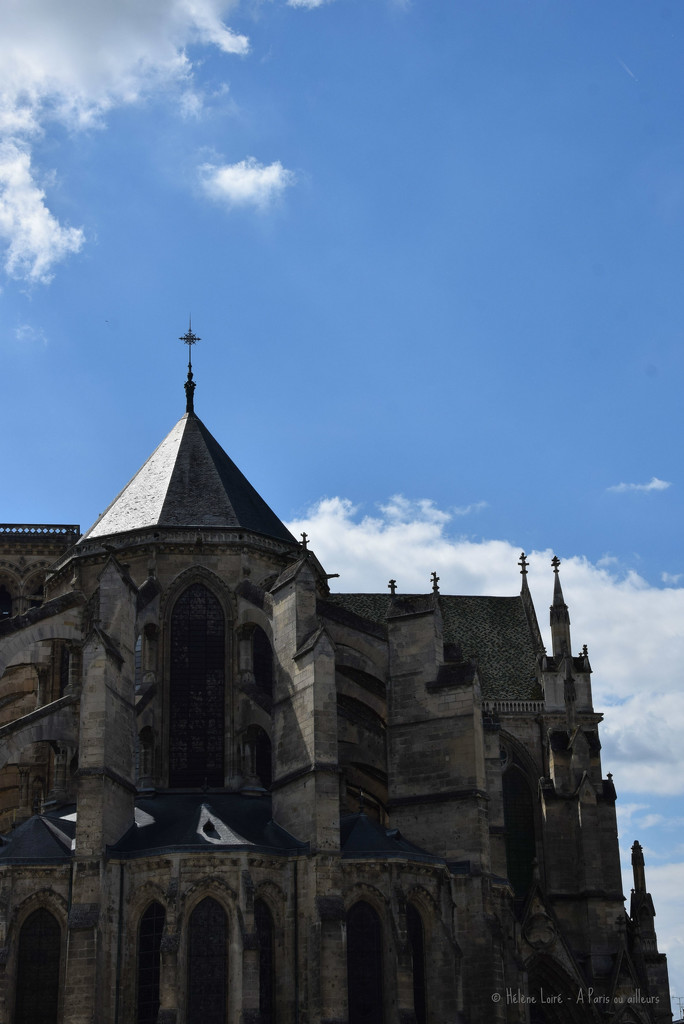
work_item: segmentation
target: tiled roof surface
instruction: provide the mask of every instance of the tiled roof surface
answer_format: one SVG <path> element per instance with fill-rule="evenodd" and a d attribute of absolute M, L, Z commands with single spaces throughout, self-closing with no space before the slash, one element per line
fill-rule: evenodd
<path fill-rule="evenodd" d="M 165 792 L 136 798 L 135 824 L 110 850 L 112 855 L 125 858 L 143 856 L 161 851 L 184 850 L 196 851 L 207 850 L 221 851 L 248 849 L 258 852 L 278 854 L 296 853 L 308 848 L 271 819 L 271 796 L 250 797 L 239 794 L 219 792 L 171 793 Z M 25 863 L 66 862 L 73 855 L 71 846 L 76 829 L 76 805 L 69 805 L 44 815 L 35 815 L 0 839 L 0 863 Z"/>
<path fill-rule="evenodd" d="M 444 626 L 444 643 L 458 648 L 462 660 L 473 658 L 477 661 L 484 699 L 532 699 L 539 696 L 536 673 L 536 657 L 535 644 L 520 597 L 496 597 L 439 595 L 439 600 Z M 379 594 L 330 594 L 325 601 L 376 623 L 384 623 L 392 607 L 391 595 Z M 417 599 L 423 595 L 402 595 L 402 602 L 407 607 L 423 607 Z"/>
<path fill-rule="evenodd" d="M 364 857 L 395 858 L 408 859 L 435 863 L 445 863 L 442 859 L 431 854 L 410 842 L 396 829 L 386 829 L 363 812 L 344 816 L 340 822 L 340 841 L 343 857 L 347 859 Z"/>
<path fill-rule="evenodd" d="M 160 850 L 189 849 L 249 849 L 280 854 L 300 851 L 304 846 L 271 819 L 271 800 L 269 796 L 252 797 L 229 793 L 202 793 L 158 793 L 146 798 L 138 797 L 136 801 L 136 825 L 110 850 L 113 855 L 133 857 Z"/>
<path fill-rule="evenodd" d="M 186 413 L 173 428 L 141 468 L 81 540 L 103 537 L 152 526 L 169 527 L 197 526 L 242 529 L 294 544 L 294 538 L 229 457 L 194 413 Z"/>
<path fill-rule="evenodd" d="M 7 835 L 2 837 L 2 845 L 0 849 L 0 863 L 45 862 L 64 862 L 72 857 L 71 846 L 75 830 L 72 821 L 65 821 L 54 815 L 34 815 Z"/>

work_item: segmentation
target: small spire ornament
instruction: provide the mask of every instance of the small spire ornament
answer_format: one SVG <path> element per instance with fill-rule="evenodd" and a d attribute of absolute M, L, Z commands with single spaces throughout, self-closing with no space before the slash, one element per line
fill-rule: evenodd
<path fill-rule="evenodd" d="M 188 372 L 186 381 L 184 386 L 186 394 L 186 413 L 194 413 L 194 392 L 196 385 L 193 378 L 191 359 L 191 352 L 192 346 L 202 339 L 195 335 L 192 329 L 190 316 L 188 332 L 184 336 L 180 336 L 179 339 L 188 345 Z"/>

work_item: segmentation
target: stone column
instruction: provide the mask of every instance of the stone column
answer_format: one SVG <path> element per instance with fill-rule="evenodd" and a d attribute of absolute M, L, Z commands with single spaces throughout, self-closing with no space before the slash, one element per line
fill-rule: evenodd
<path fill-rule="evenodd" d="M 161 946 L 160 989 L 160 1008 L 158 1016 L 158 1024 L 176 1024 L 178 1017 L 178 1003 L 179 999 L 178 984 L 178 953 L 180 936 L 177 932 L 165 934 L 162 939 Z"/>
<path fill-rule="evenodd" d="M 348 1016 L 347 991 L 346 920 L 344 905 L 341 896 L 318 896 L 317 903 L 320 920 L 320 992 L 321 1024 L 344 1024 Z"/>
<path fill-rule="evenodd" d="M 98 940 L 100 906 L 98 902 L 74 902 L 69 913 L 67 940 L 66 973 L 64 992 L 64 1020 L 72 1024 L 100 1024 L 103 1018 L 100 1013 L 97 978 Z M 81 865 L 76 863 L 76 891 L 82 888 L 96 891 L 99 874 L 92 871 L 92 865 Z M 79 875 L 89 875 L 88 879 L 79 877 Z"/>

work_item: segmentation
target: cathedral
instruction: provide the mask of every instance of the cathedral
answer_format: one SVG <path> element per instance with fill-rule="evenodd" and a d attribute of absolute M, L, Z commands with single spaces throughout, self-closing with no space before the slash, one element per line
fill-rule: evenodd
<path fill-rule="evenodd" d="M 185 413 L 96 522 L 82 534 L 78 525 L 0 524 L 0 1024 L 641 1024 L 671 1022 L 666 959 L 659 953 L 641 846 L 632 845 L 633 888 L 626 904 L 621 880 L 613 781 L 601 771 L 600 715 L 593 708 L 589 651 L 574 652 L 558 558 L 549 566 L 550 646 L 546 649 L 528 587 L 526 555 L 511 569 L 512 597 L 443 595 L 436 572 L 421 594 L 403 594 L 395 582 L 378 581 L 378 593 L 337 593 L 305 534 L 295 539 L 194 412 L 194 377 L 189 363 Z"/>

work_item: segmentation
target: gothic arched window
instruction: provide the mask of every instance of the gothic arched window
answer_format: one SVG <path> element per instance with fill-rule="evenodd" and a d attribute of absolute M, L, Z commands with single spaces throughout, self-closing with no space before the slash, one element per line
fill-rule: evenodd
<path fill-rule="evenodd" d="M 220 904 L 208 896 L 197 905 L 190 916 L 188 932 L 188 973 L 187 1024 L 225 1024 L 226 1015 L 227 961 L 227 916 Z"/>
<path fill-rule="evenodd" d="M 138 941 L 137 1000 L 137 1011 L 136 1024 L 156 1024 L 160 1003 L 160 951 L 165 922 L 165 910 L 156 900 L 147 908 L 140 921 Z"/>
<path fill-rule="evenodd" d="M 513 763 L 503 774 L 502 779 L 504 812 L 505 842 L 508 878 L 512 885 L 517 900 L 522 900 L 528 893 L 533 878 L 533 864 L 536 854 L 534 818 L 534 809 L 530 788 L 522 771 Z"/>
<path fill-rule="evenodd" d="M 42 908 L 33 912 L 25 921 L 20 931 L 18 947 L 15 1014 L 14 1018 L 15 1024 L 56 1024 L 58 1016 L 61 938 L 61 930 L 56 918 L 47 910 Z"/>
<path fill-rule="evenodd" d="M 171 620 L 169 768 L 169 786 L 176 787 L 224 786 L 225 623 L 221 605 L 213 593 L 199 582 L 187 588 L 176 601 Z"/>
<path fill-rule="evenodd" d="M 425 944 L 423 922 L 419 912 L 415 906 L 409 903 L 406 909 L 407 930 L 412 959 L 414 1010 L 417 1024 L 426 1024 L 427 1017 L 426 1010 Z"/>
<path fill-rule="evenodd" d="M 254 913 L 259 953 L 259 998 L 260 1024 L 274 1024 L 275 1019 L 274 1004 L 274 932 L 272 916 L 268 907 L 263 900 L 256 900 L 254 906 Z"/>
<path fill-rule="evenodd" d="M 359 901 L 352 906 L 347 914 L 347 956 L 349 1024 L 383 1024 L 383 982 L 382 959 L 383 955 L 382 928 L 378 914 L 366 901 Z"/>

